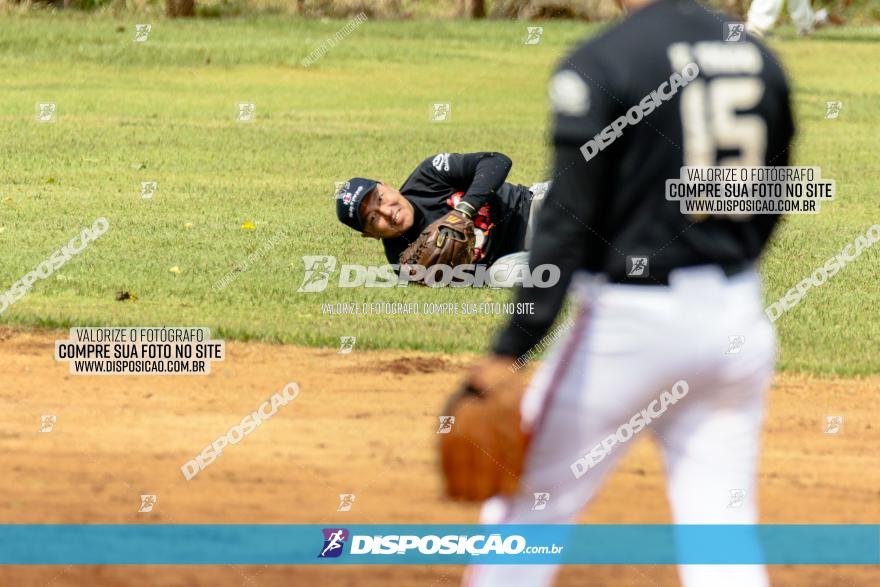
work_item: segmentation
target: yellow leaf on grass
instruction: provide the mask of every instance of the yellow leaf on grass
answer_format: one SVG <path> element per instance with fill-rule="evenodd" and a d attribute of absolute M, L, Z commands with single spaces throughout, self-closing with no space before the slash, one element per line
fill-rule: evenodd
<path fill-rule="evenodd" d="M 174 266 L 169 269 L 170 272 L 177 274 L 181 273 L 182 269 L 178 266 Z"/>
<path fill-rule="evenodd" d="M 184 228 L 189 229 L 193 228 L 194 224 L 192 222 L 188 222 L 184 224 Z"/>
<path fill-rule="evenodd" d="M 255 230 L 256 228 L 254 224 L 252 222 L 248 221 L 248 222 L 243 223 L 240 228 L 242 230 Z"/>

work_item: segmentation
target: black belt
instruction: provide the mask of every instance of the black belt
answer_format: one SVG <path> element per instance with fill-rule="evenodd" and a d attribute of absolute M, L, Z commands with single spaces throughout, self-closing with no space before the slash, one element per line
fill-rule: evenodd
<path fill-rule="evenodd" d="M 669 286 L 669 276 L 672 271 L 699 267 L 707 265 L 694 265 L 696 266 L 678 267 L 659 271 L 657 274 L 649 269 L 649 275 L 644 277 L 611 276 L 608 282 L 617 284 L 650 286 Z M 755 262 L 743 260 L 734 262 L 715 264 L 710 265 L 720 268 L 726 277 L 732 277 L 741 273 L 753 267 Z"/>

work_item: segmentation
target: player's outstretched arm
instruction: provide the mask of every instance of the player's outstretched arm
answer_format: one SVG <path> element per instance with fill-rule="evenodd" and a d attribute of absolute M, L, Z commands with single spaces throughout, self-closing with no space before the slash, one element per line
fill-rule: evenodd
<path fill-rule="evenodd" d="M 493 350 L 495 354 L 519 357 L 538 343 L 547 332 L 561 309 L 574 272 L 583 265 L 587 250 L 594 255 L 606 246 L 595 225 L 608 169 L 601 157 L 587 162 L 576 147 L 557 145 L 554 175 L 555 179 L 537 219 L 537 227 L 529 263 L 531 269 L 545 264 L 556 265 L 560 271 L 560 280 L 551 288 L 518 288 L 515 301 L 525 303 L 518 307 L 534 309 L 532 314 L 516 313 L 496 340 Z"/>
<path fill-rule="evenodd" d="M 475 152 L 473 153 L 445 153 L 435 156 L 432 160 L 432 165 L 439 180 L 443 181 L 457 190 L 465 192 L 462 201 L 472 207 L 475 213 L 493 196 L 506 180 L 512 165 L 511 158 L 499 152 Z"/>

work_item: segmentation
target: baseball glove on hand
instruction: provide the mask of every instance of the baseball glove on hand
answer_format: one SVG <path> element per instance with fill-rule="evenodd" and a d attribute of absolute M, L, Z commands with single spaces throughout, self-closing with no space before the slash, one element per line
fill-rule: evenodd
<path fill-rule="evenodd" d="M 447 495 L 452 498 L 470 501 L 481 501 L 498 494 L 509 495 L 516 491 L 522 470 L 529 436 L 522 429 L 520 406 L 525 384 L 521 377 L 515 377 L 509 370 L 510 358 L 491 358 L 483 365 L 488 365 L 487 372 L 475 371 L 475 376 L 460 390 L 451 396 L 446 408 L 443 423 L 449 428 L 445 433 L 441 424 L 439 448 Z"/>
<path fill-rule="evenodd" d="M 404 250 L 399 259 L 400 264 L 409 266 L 418 265 L 427 268 L 437 264 L 445 264 L 451 267 L 472 262 L 475 238 L 473 223 L 469 217 L 459 210 L 452 210 L 441 218 L 432 223 L 421 233 L 419 237 Z"/>

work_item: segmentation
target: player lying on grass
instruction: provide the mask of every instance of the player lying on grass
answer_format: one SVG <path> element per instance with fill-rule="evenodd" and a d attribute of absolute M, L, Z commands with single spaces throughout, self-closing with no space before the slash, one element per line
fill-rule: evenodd
<path fill-rule="evenodd" d="M 527 253 L 531 245 L 532 221 L 550 182 L 537 183 L 530 187 L 505 182 L 512 165 L 511 159 L 497 151 L 471 153 L 441 153 L 423 160 L 404 182 L 399 190 L 383 182 L 361 178 L 351 178 L 337 193 L 336 208 L 339 221 L 365 236 L 381 240 L 389 264 L 412 264 L 420 259 L 433 259 L 420 264 L 427 266 L 439 263 L 513 267 L 518 265 L 528 266 Z M 472 246 L 466 246 L 467 258 L 457 258 L 454 262 L 442 257 L 425 257 L 423 246 L 421 258 L 417 250 L 420 236 L 431 224 L 443 218 L 452 226 L 462 227 L 462 233 L 472 234 Z M 493 286 L 514 286 L 515 271 L 490 271 Z"/>

